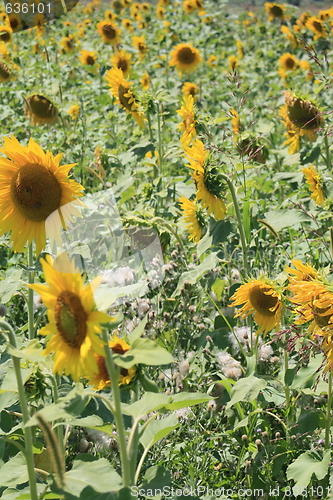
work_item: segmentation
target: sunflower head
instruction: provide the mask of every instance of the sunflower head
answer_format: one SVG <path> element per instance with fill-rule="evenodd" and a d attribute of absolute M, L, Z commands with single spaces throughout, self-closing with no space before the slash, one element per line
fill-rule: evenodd
<path fill-rule="evenodd" d="M 20 16 L 16 14 L 13 13 L 8 16 L 8 21 L 11 28 L 13 32 L 15 32 L 20 31 L 20 30 L 22 27 L 22 22 Z"/>
<path fill-rule="evenodd" d="M 179 71 L 190 72 L 194 70 L 201 63 L 202 59 L 200 52 L 194 47 L 190 44 L 182 43 L 176 46 L 171 52 L 170 55 L 171 59 L 169 63 L 170 66 L 175 66 Z"/>
<path fill-rule="evenodd" d="M 310 190 L 312 192 L 311 197 L 315 202 L 318 205 L 324 206 L 325 202 L 325 188 L 322 177 L 315 169 L 311 164 L 309 168 L 303 167 L 302 171 L 305 177 Z"/>
<path fill-rule="evenodd" d="M 203 230 L 205 226 L 205 214 L 201 204 L 196 201 L 192 201 L 182 196 L 179 200 L 180 207 L 183 212 L 183 218 L 186 223 L 186 226 L 189 233 L 189 240 L 198 243 L 202 236 Z"/>
<path fill-rule="evenodd" d="M 306 27 L 310 30 L 316 35 L 314 39 L 322 38 L 326 38 L 327 35 L 325 27 L 322 21 L 319 19 L 313 16 L 309 17 L 306 22 Z"/>
<path fill-rule="evenodd" d="M 8 81 L 12 77 L 12 73 L 9 67 L 4 62 L 0 62 L 0 81 L 4 82 Z"/>
<path fill-rule="evenodd" d="M 12 38 L 12 30 L 10 26 L 6 25 L 0 25 L 0 40 L 6 43 L 7 43 L 11 42 Z"/>
<path fill-rule="evenodd" d="M 141 85 L 144 90 L 148 90 L 150 86 L 150 78 L 148 73 L 146 72 L 142 77 L 140 80 Z"/>
<path fill-rule="evenodd" d="M 313 267 L 308 264 L 304 264 L 301 260 L 296 259 L 292 259 L 291 262 L 295 269 L 288 267 L 285 268 L 285 271 L 294 276 L 289 276 L 289 281 L 292 283 L 297 282 L 317 280 L 319 277 L 317 271 Z"/>
<path fill-rule="evenodd" d="M 293 54 L 289 53 L 284 53 L 279 59 L 279 64 L 281 69 L 288 71 L 292 71 L 297 69 L 298 65 L 298 61 L 297 59 Z"/>
<path fill-rule="evenodd" d="M 75 104 L 68 110 L 68 114 L 71 116 L 72 120 L 76 120 L 80 114 L 80 106 L 76 104 Z"/>
<path fill-rule="evenodd" d="M 131 54 L 125 51 L 126 50 L 120 50 L 122 51 L 118 51 L 111 56 L 111 62 L 112 66 L 122 70 L 124 76 L 126 76 L 129 74 L 131 67 Z"/>
<path fill-rule="evenodd" d="M 67 36 L 62 38 L 61 42 L 60 40 L 60 44 L 63 48 L 63 52 L 66 53 L 70 53 L 75 51 L 77 44 L 77 39 L 71 34 L 70 34 Z"/>
<path fill-rule="evenodd" d="M 280 4 L 266 2 L 264 5 L 268 16 L 268 20 L 271 21 L 275 19 L 280 19 L 281 21 L 284 17 L 285 6 Z"/>
<path fill-rule="evenodd" d="M 58 118 L 58 112 L 57 108 L 49 99 L 42 95 L 35 94 L 26 99 L 27 106 L 26 109 L 26 113 L 30 116 L 32 123 L 37 125 L 44 124 L 51 124 L 56 122 Z"/>
<path fill-rule="evenodd" d="M 286 103 L 288 117 L 292 124 L 298 128 L 307 131 L 312 131 L 316 130 L 323 124 L 323 120 L 321 114 L 319 110 L 314 103 L 309 100 L 303 99 L 288 91 L 285 94 L 285 105 Z"/>
<path fill-rule="evenodd" d="M 199 92 L 199 88 L 194 84 L 190 82 L 185 82 L 182 87 L 182 93 L 187 96 L 190 95 L 195 99 L 197 96 Z"/>
<path fill-rule="evenodd" d="M 96 62 L 97 58 L 96 53 L 93 51 L 82 50 L 80 56 L 80 60 L 82 64 L 90 66 L 94 66 Z"/>
<path fill-rule="evenodd" d="M 97 24 L 97 29 L 99 33 L 102 37 L 104 43 L 108 43 L 114 45 L 118 44 L 120 41 L 119 34 L 120 36 L 120 31 L 115 24 L 109 21 L 105 20 L 106 21 L 102 21 Z"/>

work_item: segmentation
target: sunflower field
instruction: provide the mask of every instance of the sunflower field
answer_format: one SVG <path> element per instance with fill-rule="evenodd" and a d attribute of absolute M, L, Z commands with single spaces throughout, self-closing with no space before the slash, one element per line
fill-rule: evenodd
<path fill-rule="evenodd" d="M 332 162 L 333 7 L 319 4 L 306 10 L 299 6 L 270 3 L 244 10 L 221 0 L 158 0 L 157 4 L 124 0 L 80 2 L 73 0 L 4 0 L 0 14 L 0 499 L 14 500 L 240 499 L 333 499 L 332 434 L 333 312 L 333 185 Z"/>

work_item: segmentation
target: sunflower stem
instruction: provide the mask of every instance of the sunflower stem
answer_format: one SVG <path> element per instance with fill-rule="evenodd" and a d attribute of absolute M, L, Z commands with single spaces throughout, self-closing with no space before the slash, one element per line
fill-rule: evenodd
<path fill-rule="evenodd" d="M 289 414 L 290 404 L 290 392 L 289 387 L 286 383 L 286 380 L 284 380 L 284 386 L 286 401 L 286 410 Z M 284 350 L 284 375 L 286 378 L 286 374 L 289 366 L 289 360 L 288 351 L 286 347 Z M 285 342 L 287 342 L 287 336 L 285 333 Z"/>
<path fill-rule="evenodd" d="M 242 218 L 238 202 L 236 193 L 232 182 L 228 176 L 222 173 L 221 174 L 222 178 L 224 179 L 228 186 L 231 194 L 236 215 L 237 219 L 240 236 L 242 248 L 243 258 L 243 265 L 246 275 L 248 275 L 247 249 L 247 244 L 243 224 Z"/>
<path fill-rule="evenodd" d="M 328 375 L 328 387 L 327 408 L 326 416 L 325 437 L 325 449 L 329 449 L 330 447 L 330 437 L 331 417 L 332 395 L 332 372 L 330 371 Z"/>
<path fill-rule="evenodd" d="M 331 170 L 331 160 L 329 148 L 328 137 L 329 136 L 325 135 L 324 139 L 326 154 L 326 164 L 329 170 L 330 168 Z"/>
<path fill-rule="evenodd" d="M 137 458 L 139 439 L 139 435 L 138 426 L 136 425 L 133 432 L 132 437 L 132 442 L 130 447 L 128 450 L 128 454 L 130 462 L 131 470 L 131 484 L 134 484 L 137 462 Z M 138 399 L 138 388 L 137 383 L 136 383 L 132 391 L 131 402 L 133 403 L 137 401 Z M 134 417 L 133 419 L 133 425 L 134 423 Z"/>
<path fill-rule="evenodd" d="M 157 106 L 157 111 L 158 139 L 158 143 L 159 163 L 159 174 L 162 175 L 163 157 L 163 145 L 162 136 L 161 117 L 162 114 L 160 104 L 158 101 Z"/>
<path fill-rule="evenodd" d="M 131 466 L 127 452 L 126 445 L 124 422 L 123 419 L 121 405 L 120 391 L 118 383 L 119 381 L 119 376 L 118 371 L 113 359 L 112 352 L 108 345 L 108 336 L 106 330 L 103 328 L 103 339 L 105 343 L 104 349 L 105 353 L 105 362 L 110 378 L 115 410 L 114 412 L 114 416 L 116 424 L 121 462 L 123 486 L 129 488 L 131 484 Z"/>
<path fill-rule="evenodd" d="M 35 337 L 34 320 L 34 307 L 33 298 L 34 292 L 30 287 L 28 290 L 28 323 L 29 339 L 31 340 Z M 33 266 L 33 247 L 31 242 L 28 248 L 28 269 L 29 267 L 28 275 L 28 279 L 29 285 L 34 283 L 34 271 L 30 270 Z"/>
<path fill-rule="evenodd" d="M 36 480 L 32 442 L 32 432 L 31 427 L 23 427 L 23 429 L 25 440 L 25 458 L 26 458 L 29 480 L 31 500 L 38 500 Z M 13 355 L 12 357 L 17 384 L 20 403 L 22 413 L 23 423 L 26 424 L 30 417 L 27 402 L 25 396 L 24 386 L 22 376 L 20 363 L 20 359 Z M 7 332 L 9 344 L 15 349 L 17 348 L 15 333 L 11 326 L 6 321 L 0 320 L 0 328 Z"/>

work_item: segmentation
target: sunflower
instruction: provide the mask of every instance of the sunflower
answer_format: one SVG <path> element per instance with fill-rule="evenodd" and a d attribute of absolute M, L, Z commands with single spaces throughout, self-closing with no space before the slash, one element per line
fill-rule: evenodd
<path fill-rule="evenodd" d="M 26 101 L 27 104 L 26 109 L 26 113 L 30 116 L 31 120 L 34 125 L 47 124 L 51 124 L 56 122 L 58 118 L 58 112 L 57 108 L 49 99 L 42 95 L 36 94 L 30 96 Z"/>
<path fill-rule="evenodd" d="M 263 332 L 266 334 L 274 328 L 277 328 L 280 322 L 282 311 L 282 296 L 281 292 L 275 284 L 265 277 L 258 279 L 253 279 L 240 286 L 230 299 L 233 303 L 228 307 L 242 305 L 234 317 L 240 317 L 242 320 L 254 313 L 254 320 L 260 328 L 257 332 L 257 335 Z"/>
<path fill-rule="evenodd" d="M 145 44 L 144 37 L 133 36 L 132 38 L 133 44 L 136 49 L 140 54 L 140 61 L 144 57 L 148 49 L 147 50 L 147 45 Z"/>
<path fill-rule="evenodd" d="M 291 45 L 292 48 L 295 49 L 299 46 L 298 45 L 297 39 L 290 29 L 285 25 L 282 25 L 281 28 L 281 32 L 284 34 Z"/>
<path fill-rule="evenodd" d="M 290 283 L 296 283 L 300 281 L 305 281 L 318 280 L 319 276 L 317 272 L 313 267 L 308 264 L 303 264 L 301 260 L 294 259 L 290 261 L 295 268 L 296 269 L 286 266 L 285 271 L 289 272 L 289 274 L 294 275 L 288 277 Z"/>
<path fill-rule="evenodd" d="M 224 189 L 224 184 L 220 179 L 215 167 L 210 167 L 208 164 L 208 151 L 204 149 L 204 144 L 199 140 L 197 138 L 192 147 L 188 148 L 185 148 L 185 157 L 190 163 L 186 165 L 194 171 L 192 177 L 196 185 L 196 200 L 201 200 L 201 205 L 206 208 L 209 216 L 213 211 L 215 219 L 220 220 L 225 218 L 227 210 L 224 200 L 222 197 Z"/>
<path fill-rule="evenodd" d="M 192 140 L 196 135 L 195 122 L 196 124 L 195 117 L 194 100 L 192 95 L 184 96 L 184 101 L 182 106 L 177 112 L 183 120 L 183 122 L 177 126 L 183 133 L 183 134 L 180 140 L 183 148 L 189 146 Z"/>
<path fill-rule="evenodd" d="M 130 87 L 131 82 L 128 82 L 124 77 L 122 70 L 118 68 L 114 67 L 106 72 L 105 77 L 110 87 L 110 91 L 115 98 L 117 99 L 115 103 L 118 104 L 125 109 L 127 113 L 131 113 L 133 117 L 140 126 L 144 126 L 144 117 L 143 113 L 140 109 L 140 107 L 136 100 L 135 96 Z"/>
<path fill-rule="evenodd" d="M 326 38 L 327 35 L 325 27 L 322 21 L 319 19 L 313 16 L 311 16 L 306 22 L 306 27 L 314 33 L 315 35 L 314 39 L 316 40 L 320 38 Z"/>
<path fill-rule="evenodd" d="M 239 60 L 243 59 L 244 56 L 243 45 L 241 41 L 242 40 L 237 39 L 236 42 L 237 50 L 238 54 L 238 58 Z"/>
<path fill-rule="evenodd" d="M 140 81 L 140 83 L 142 87 L 144 90 L 148 90 L 150 86 L 150 78 L 148 73 L 146 72 L 142 77 Z"/>
<path fill-rule="evenodd" d="M 308 81 L 312 81 L 313 79 L 313 75 L 310 64 L 308 61 L 304 60 L 300 60 L 299 62 L 299 66 L 302 70 L 306 72 L 306 80 Z"/>
<path fill-rule="evenodd" d="M 292 71 L 297 69 L 298 68 L 298 64 L 299 62 L 295 56 L 290 53 L 284 53 L 279 59 L 279 65 L 282 70 L 288 71 Z"/>
<path fill-rule="evenodd" d="M 47 355 L 54 352 L 54 362 L 53 369 L 54 373 L 70 375 L 77 382 L 82 376 L 92 376 L 98 369 L 95 354 L 104 355 L 103 343 L 98 335 L 101 331 L 100 323 L 110 322 L 111 317 L 105 313 L 94 310 L 94 298 L 93 294 L 101 281 L 100 277 L 95 278 L 91 283 L 84 287 L 83 281 L 80 272 L 69 259 L 66 254 L 61 254 L 54 263 L 50 255 L 46 255 L 46 260 L 40 259 L 45 277 L 46 284 L 35 284 L 27 286 L 40 294 L 44 304 L 48 310 L 48 317 L 49 323 L 38 332 L 42 335 L 51 335 L 42 354 Z M 64 273 L 56 268 L 67 269 Z"/>
<path fill-rule="evenodd" d="M 203 1 L 201 0 L 192 0 L 192 3 L 196 9 L 203 9 Z"/>
<path fill-rule="evenodd" d="M 202 59 L 201 55 L 198 49 L 194 48 L 191 44 L 179 43 L 170 53 L 171 59 L 169 63 L 170 66 L 175 66 L 178 71 L 191 72 L 201 63 Z"/>
<path fill-rule="evenodd" d="M 125 77 L 128 75 L 131 69 L 131 54 L 127 52 L 124 50 L 120 50 L 111 56 L 111 62 L 112 66 L 121 69 Z"/>
<path fill-rule="evenodd" d="M 241 127 L 239 115 L 237 111 L 233 108 L 230 111 L 231 117 L 232 115 L 231 124 L 234 137 L 235 136 L 236 136 L 240 133 Z"/>
<path fill-rule="evenodd" d="M 207 59 L 207 63 L 210 67 L 215 68 L 217 65 L 217 57 L 214 55 L 212 55 Z"/>
<path fill-rule="evenodd" d="M 229 64 L 229 70 L 233 72 L 235 72 L 237 70 L 238 66 L 238 58 L 236 56 L 232 55 L 228 58 Z"/>
<path fill-rule="evenodd" d="M 0 62 L 0 81 L 3 82 L 9 81 L 12 76 L 12 73 L 10 69 L 4 62 Z"/>
<path fill-rule="evenodd" d="M 70 34 L 67 36 L 62 38 L 61 42 L 60 40 L 60 45 L 64 48 L 62 49 L 64 53 L 69 53 L 74 52 L 75 49 L 77 45 L 77 39 L 71 34 Z"/>
<path fill-rule="evenodd" d="M 7 25 L 0 25 L 0 40 L 6 43 L 11 42 L 12 38 L 12 29 Z"/>
<path fill-rule="evenodd" d="M 68 114 L 71 116 L 72 120 L 76 120 L 78 117 L 80 113 L 80 106 L 76 104 L 75 104 L 68 110 Z"/>
<path fill-rule="evenodd" d="M 186 223 L 187 230 L 189 233 L 189 240 L 198 243 L 202 236 L 203 230 L 205 223 L 205 219 L 204 212 L 200 204 L 195 201 L 194 202 L 184 197 L 179 198 L 180 207 L 184 213 L 183 218 Z"/>
<path fill-rule="evenodd" d="M 193 6 L 192 0 L 184 0 L 183 3 L 183 8 L 184 10 L 187 14 L 192 13 L 195 9 L 194 4 Z"/>
<path fill-rule="evenodd" d="M 8 21 L 11 28 L 13 32 L 15 32 L 20 31 L 20 30 L 22 27 L 22 23 L 20 18 L 21 17 L 16 14 L 13 13 L 8 16 Z"/>
<path fill-rule="evenodd" d="M 324 194 L 324 186 L 322 176 L 316 172 L 315 168 L 310 164 L 310 168 L 303 167 L 302 171 L 305 177 L 310 190 L 312 192 L 311 199 L 314 199 L 315 203 L 318 205 L 324 206 L 325 201 Z"/>
<path fill-rule="evenodd" d="M 80 54 L 80 60 L 83 65 L 94 66 L 96 62 L 97 58 L 96 52 L 94 51 L 92 51 L 82 50 Z"/>
<path fill-rule="evenodd" d="M 156 15 L 158 19 L 163 20 L 165 15 L 165 9 L 161 6 L 158 5 L 156 8 Z"/>
<path fill-rule="evenodd" d="M 107 369 L 104 356 L 95 353 L 95 357 L 98 369 L 93 376 L 89 377 L 88 385 L 93 385 L 94 390 L 100 391 L 107 387 L 111 385 L 110 381 L 110 377 Z M 114 335 L 113 339 L 109 341 L 109 347 L 113 353 L 122 355 L 130 350 L 130 345 L 126 343 L 123 339 L 118 338 L 117 335 Z M 135 366 L 128 369 L 121 368 L 119 376 L 119 386 L 128 386 L 132 382 L 135 377 L 137 371 Z"/>
<path fill-rule="evenodd" d="M 46 246 L 46 230 L 53 229 L 51 237 L 54 238 L 58 237 L 53 233 L 59 233 L 59 225 L 55 230 L 51 227 L 54 221 L 54 217 L 48 219 L 51 214 L 57 214 L 65 225 L 63 212 L 68 212 L 68 220 L 71 214 L 80 215 L 74 205 L 83 205 L 77 198 L 82 196 L 83 187 L 73 180 L 68 178 L 68 173 L 74 165 L 59 165 L 62 155 L 53 156 L 51 152 L 44 152 L 36 142 L 30 139 L 27 147 L 22 146 L 12 135 L 11 138 L 4 137 L 4 146 L 0 150 L 7 158 L 0 157 L 0 235 L 11 231 L 10 242 L 13 242 L 13 248 L 15 252 L 22 252 L 26 242 L 30 243 L 36 239 L 36 251 L 38 255 Z"/>
<path fill-rule="evenodd" d="M 102 21 L 97 24 L 97 29 L 100 35 L 102 36 L 104 43 L 107 43 L 115 45 L 121 42 L 119 37 L 120 33 L 119 27 L 118 29 L 115 24 L 113 24 L 109 21 Z"/>
<path fill-rule="evenodd" d="M 280 19 L 281 21 L 284 17 L 285 6 L 280 4 L 266 2 L 264 5 L 268 16 L 268 20 L 271 21 L 275 19 Z"/>
<path fill-rule="evenodd" d="M 182 92 L 184 96 L 189 96 L 190 94 L 193 98 L 195 100 L 199 92 L 199 90 L 198 86 L 190 82 L 185 82 L 182 87 Z"/>
<path fill-rule="evenodd" d="M 120 12 L 124 7 L 123 3 L 121 1 L 117 0 L 113 0 L 112 4 L 111 5 L 113 10 L 119 13 L 120 13 Z"/>
<path fill-rule="evenodd" d="M 131 20 L 127 19 L 123 19 L 122 22 L 123 27 L 129 31 L 132 32 L 133 30 L 133 26 Z"/>
<path fill-rule="evenodd" d="M 104 18 L 109 21 L 115 21 L 118 17 L 117 15 L 110 10 L 106 10 L 104 13 Z"/>

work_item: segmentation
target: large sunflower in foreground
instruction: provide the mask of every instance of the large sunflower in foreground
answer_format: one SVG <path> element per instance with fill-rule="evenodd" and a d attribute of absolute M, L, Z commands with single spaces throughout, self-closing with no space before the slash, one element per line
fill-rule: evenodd
<path fill-rule="evenodd" d="M 98 369 L 89 379 L 88 383 L 93 386 L 95 390 L 99 391 L 111 385 L 109 376 L 106 365 L 104 356 L 95 353 L 95 357 Z M 109 346 L 113 353 L 122 355 L 126 353 L 130 349 L 130 345 L 126 343 L 123 339 L 118 338 L 117 335 L 114 335 L 113 339 L 109 341 Z M 125 386 L 130 384 L 135 377 L 137 371 L 135 366 L 128 369 L 124 368 L 120 368 L 119 379 L 119 386 Z"/>
<path fill-rule="evenodd" d="M 54 373 L 70 375 L 77 382 L 81 376 L 89 377 L 97 372 L 97 362 L 94 354 L 104 355 L 103 342 L 98 335 L 101 331 L 100 323 L 110 322 L 111 317 L 105 313 L 94 310 L 94 298 L 93 294 L 101 281 L 100 277 L 95 278 L 91 283 L 84 287 L 83 280 L 80 273 L 70 261 L 66 254 L 61 254 L 54 263 L 48 254 L 46 260 L 40 259 L 45 277 L 46 284 L 39 284 L 27 285 L 33 290 L 40 294 L 42 300 L 47 309 L 49 323 L 38 332 L 42 335 L 52 335 L 47 343 L 46 348 L 43 352 L 44 356 L 55 352 L 53 369 Z"/>
<path fill-rule="evenodd" d="M 170 66 L 175 66 L 178 71 L 190 72 L 194 70 L 202 61 L 202 57 L 198 49 L 197 49 L 190 44 L 180 43 L 170 52 L 171 59 L 169 63 Z"/>
<path fill-rule="evenodd" d="M 110 90 L 113 96 L 116 97 L 116 104 L 118 104 L 125 109 L 127 113 L 131 113 L 133 117 L 140 126 L 144 126 L 144 115 L 140 108 L 139 104 L 136 100 L 135 96 L 131 89 L 130 84 L 124 77 L 122 70 L 116 67 L 114 67 L 106 72 L 105 77 L 110 87 Z"/>
<path fill-rule="evenodd" d="M 227 210 L 224 199 L 222 197 L 224 193 L 224 187 L 223 183 L 219 178 L 219 174 L 214 166 L 210 166 L 208 163 L 208 152 L 201 141 L 197 139 L 191 148 L 185 148 L 185 156 L 190 162 L 187 166 L 194 171 L 192 177 L 196 185 L 196 200 L 200 200 L 203 207 L 206 208 L 209 216 L 213 211 L 215 219 L 220 220 L 225 218 Z"/>
<path fill-rule="evenodd" d="M 186 223 L 187 230 L 189 233 L 189 239 L 197 243 L 199 242 L 202 236 L 203 230 L 205 223 L 205 219 L 203 210 L 200 204 L 199 205 L 196 201 L 192 201 L 184 197 L 179 198 L 180 207 L 184 213 L 183 218 Z"/>
<path fill-rule="evenodd" d="M 196 124 L 195 116 L 194 99 L 192 95 L 184 95 L 184 102 L 181 108 L 177 112 L 181 117 L 183 119 L 182 123 L 177 126 L 183 133 L 180 140 L 183 147 L 184 148 L 189 146 L 192 140 L 196 135 L 195 122 Z"/>
<path fill-rule="evenodd" d="M 257 335 L 262 332 L 267 333 L 278 326 L 280 322 L 282 311 L 282 294 L 276 285 L 266 278 L 254 279 L 240 286 L 230 299 L 234 303 L 228 307 L 243 305 L 237 312 L 235 316 L 245 320 L 249 315 L 254 314 L 254 320 L 261 328 L 257 331 Z"/>
<path fill-rule="evenodd" d="M 34 94 L 26 99 L 26 114 L 30 116 L 31 122 L 35 125 L 52 124 L 56 122 L 58 118 L 58 111 L 56 106 L 46 97 L 42 95 Z"/>
<path fill-rule="evenodd" d="M 324 206 L 325 201 L 324 192 L 324 186 L 322 177 L 315 169 L 311 164 L 309 168 L 303 167 L 302 171 L 305 177 L 310 190 L 312 192 L 311 199 L 314 199 L 315 203 L 318 205 Z"/>
<path fill-rule="evenodd" d="M 77 198 L 83 196 L 81 192 L 84 188 L 76 182 L 68 177 L 68 173 L 74 165 L 60 165 L 62 153 L 54 157 L 50 151 L 45 153 L 33 139 L 29 140 L 28 146 L 22 146 L 14 136 L 4 138 L 4 145 L 0 150 L 7 158 L 0 157 L 0 236 L 11 231 L 11 241 L 15 252 L 22 252 L 26 243 L 30 244 L 35 238 L 37 255 L 43 250 L 46 244 L 46 229 L 51 231 L 50 237 L 57 239 L 60 227 L 53 224 L 53 214 L 59 216 L 64 227 L 66 218 L 70 220 L 72 214 L 81 215 L 73 205 L 83 205 Z"/>

